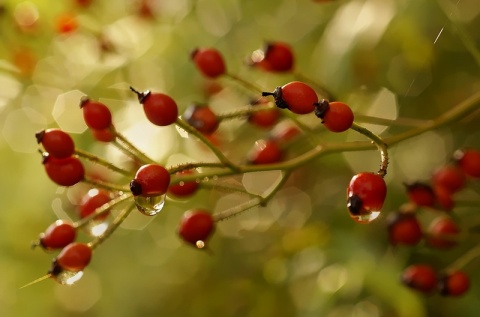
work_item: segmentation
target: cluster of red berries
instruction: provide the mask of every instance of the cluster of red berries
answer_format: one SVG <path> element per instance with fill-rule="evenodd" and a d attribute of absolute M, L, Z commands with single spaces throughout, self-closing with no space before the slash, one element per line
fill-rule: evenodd
<path fill-rule="evenodd" d="M 461 228 L 452 212 L 455 206 L 455 194 L 462 190 L 471 180 L 480 179 L 480 150 L 469 148 L 457 150 L 454 154 L 451 162 L 435 170 L 428 182 L 417 181 L 405 185 L 409 203 L 404 205 L 401 210 L 393 212 L 388 219 L 388 228 L 389 240 L 392 245 L 416 246 L 423 240 L 426 247 L 436 249 L 447 250 L 457 246 L 460 241 Z M 441 294 L 454 296 L 463 294 L 468 288 L 469 279 L 465 272 L 456 272 L 445 274 L 440 280 L 432 268 L 426 265 L 414 265 L 405 271 L 403 280 L 407 286 L 429 294 L 435 288 L 438 281 Z M 434 212 L 434 217 L 425 228 L 419 218 L 422 210 Z"/>

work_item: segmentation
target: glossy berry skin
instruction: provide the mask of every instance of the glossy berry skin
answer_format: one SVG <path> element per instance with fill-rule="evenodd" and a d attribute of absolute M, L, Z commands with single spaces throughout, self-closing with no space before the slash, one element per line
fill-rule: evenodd
<path fill-rule="evenodd" d="M 307 114 L 312 112 L 316 109 L 314 105 L 318 102 L 318 97 L 315 91 L 308 85 L 302 82 L 298 81 L 295 81 L 288 83 L 281 87 L 277 87 L 272 93 L 268 92 L 263 92 L 261 96 L 267 96 L 272 95 L 274 99 L 277 106 L 282 109 L 288 109 L 294 113 L 299 114 Z"/>
<path fill-rule="evenodd" d="M 409 201 L 417 206 L 426 207 L 434 207 L 436 201 L 436 197 L 434 191 L 430 185 L 425 183 L 419 182 L 404 184 L 406 188 L 407 194 Z"/>
<path fill-rule="evenodd" d="M 278 143 L 276 141 L 269 139 L 263 139 L 255 142 L 254 146 L 250 151 L 247 156 L 247 161 L 251 164 L 256 165 L 267 164 L 271 164 L 279 162 L 283 159 L 284 154 Z"/>
<path fill-rule="evenodd" d="M 210 135 L 218 129 L 219 125 L 219 121 L 216 114 L 212 111 L 210 107 L 201 105 L 194 104 L 188 107 L 182 116 L 184 120 L 192 126 L 198 131 L 206 135 Z"/>
<path fill-rule="evenodd" d="M 115 134 L 111 130 L 110 128 L 109 128 L 101 130 L 91 129 L 90 130 L 95 140 L 102 142 L 106 142 L 106 143 L 114 141 L 116 138 Z"/>
<path fill-rule="evenodd" d="M 201 209 L 193 209 L 184 213 L 179 225 L 178 232 L 179 236 L 186 242 L 190 244 L 198 246 L 197 242 L 200 241 L 205 242 L 210 236 L 213 232 L 215 228 L 215 224 L 212 215 L 208 211 Z"/>
<path fill-rule="evenodd" d="M 289 44 L 281 42 L 269 42 L 263 50 L 264 51 L 255 51 L 252 55 L 250 64 L 253 66 L 268 72 L 279 73 L 284 72 L 288 72 L 292 70 L 294 66 L 294 55 L 291 47 Z M 261 58 L 256 57 L 261 55 Z"/>
<path fill-rule="evenodd" d="M 457 192 L 463 188 L 466 180 L 464 172 L 457 166 L 452 164 L 443 166 L 436 170 L 432 176 L 432 181 L 435 186 L 442 187 L 446 189 L 451 193 Z"/>
<path fill-rule="evenodd" d="M 427 245 L 433 248 L 444 249 L 448 249 L 453 247 L 457 245 L 457 243 L 454 239 L 459 235 L 460 229 L 456 223 L 452 219 L 448 217 L 438 217 L 432 221 L 428 229 L 428 236 L 426 240 Z"/>
<path fill-rule="evenodd" d="M 168 195 L 175 198 L 183 198 L 188 197 L 192 195 L 198 190 L 199 184 L 195 181 L 186 181 L 188 182 L 183 182 L 172 185 L 169 186 L 168 191 Z M 175 174 L 179 176 L 184 175 L 192 175 L 195 173 L 191 170 L 185 170 Z"/>
<path fill-rule="evenodd" d="M 66 158 L 74 154 L 75 148 L 74 142 L 69 134 L 59 129 L 54 128 L 40 131 L 35 134 L 37 141 L 37 143 L 41 143 L 46 152 L 53 157 L 58 158 Z"/>
<path fill-rule="evenodd" d="M 205 76 L 209 78 L 216 78 L 226 73 L 226 68 L 225 63 L 223 57 L 219 51 L 213 48 L 196 48 L 191 54 L 191 58 L 199 71 Z"/>
<path fill-rule="evenodd" d="M 439 285 L 438 286 L 440 294 L 444 296 L 457 297 L 465 294 L 469 290 L 470 286 L 470 278 L 465 272 L 461 271 L 453 271 L 455 272 L 450 272 L 440 277 Z"/>
<path fill-rule="evenodd" d="M 162 166 L 157 164 L 148 164 L 140 167 L 137 172 L 134 179 L 130 182 L 130 189 L 134 196 L 152 197 L 162 195 L 166 193 L 168 189 L 170 182 L 170 175 L 168 171 Z"/>
<path fill-rule="evenodd" d="M 418 220 L 414 213 L 410 213 L 395 212 L 390 214 L 387 220 L 389 239 L 390 244 L 395 245 L 404 245 L 413 246 L 419 243 L 423 236 L 422 229 Z"/>
<path fill-rule="evenodd" d="M 70 222 L 62 220 L 57 220 L 47 228 L 45 232 L 40 235 L 40 244 L 44 249 L 48 250 L 59 249 L 63 248 L 74 241 L 76 237 L 76 230 Z"/>
<path fill-rule="evenodd" d="M 61 269 L 74 272 L 81 271 L 89 264 L 91 259 L 92 254 L 92 250 L 86 243 L 73 242 L 63 248 L 56 258 L 56 263 Z"/>
<path fill-rule="evenodd" d="M 178 114 L 178 107 L 175 101 L 169 96 L 165 94 L 161 93 L 152 93 L 149 91 L 145 91 L 147 92 L 139 93 L 137 92 L 139 101 L 143 106 L 144 111 L 149 121 L 158 126 L 167 126 L 173 124 L 177 120 Z"/>
<path fill-rule="evenodd" d="M 47 154 L 43 154 L 43 164 L 46 172 L 49 178 L 57 184 L 61 186 L 72 186 L 76 184 L 84 179 L 85 171 L 83 165 L 80 160 L 76 156 L 72 156 L 62 159 L 58 159 Z"/>
<path fill-rule="evenodd" d="M 381 211 L 386 197 L 387 188 L 384 179 L 377 174 L 368 172 L 363 172 L 354 176 L 351 180 L 347 189 L 347 203 L 349 210 L 352 215 L 360 215 L 370 213 L 376 211 Z"/>
<path fill-rule="evenodd" d="M 80 103 L 80 106 L 82 110 L 85 123 L 86 123 L 89 128 L 97 130 L 103 130 L 109 128 L 112 124 L 112 116 L 111 112 L 107 106 L 103 103 L 91 100 L 87 97 L 83 97 Z"/>
<path fill-rule="evenodd" d="M 354 120 L 354 114 L 349 106 L 342 102 L 330 102 L 324 99 L 320 102 L 315 104 L 315 115 L 321 119 L 325 127 L 332 132 L 337 132 L 335 133 L 343 132 L 351 128 Z"/>
<path fill-rule="evenodd" d="M 268 129 L 275 125 L 278 121 L 281 115 L 280 111 L 276 108 L 268 109 L 269 110 L 260 111 L 252 113 L 248 116 L 248 122 L 260 128 L 264 129 Z M 261 98 L 258 100 L 254 101 L 251 105 L 255 107 L 256 106 L 266 105 L 269 101 L 265 98 Z"/>
<path fill-rule="evenodd" d="M 454 157 L 458 166 L 459 166 L 464 173 L 470 177 L 476 178 L 480 178 L 480 151 L 475 149 L 462 149 L 464 150 L 459 150 L 454 153 Z"/>
<path fill-rule="evenodd" d="M 435 290 L 437 286 L 438 279 L 436 271 L 429 265 L 423 264 L 416 264 L 410 266 L 405 269 L 401 276 L 401 280 L 403 284 L 422 293 L 429 294 Z"/>
<path fill-rule="evenodd" d="M 96 211 L 96 209 L 107 203 L 111 201 L 112 198 L 108 192 L 102 189 L 92 189 L 82 198 L 78 211 L 80 218 L 84 218 L 90 215 Z M 108 216 L 108 212 L 105 212 L 94 219 L 99 220 L 104 220 Z"/>

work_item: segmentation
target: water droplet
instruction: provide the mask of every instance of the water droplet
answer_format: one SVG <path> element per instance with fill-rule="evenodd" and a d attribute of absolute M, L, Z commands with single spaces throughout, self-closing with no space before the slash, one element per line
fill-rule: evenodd
<path fill-rule="evenodd" d="M 350 213 L 350 217 L 355 221 L 358 223 L 365 224 L 367 224 L 375 220 L 380 215 L 380 211 L 370 211 L 372 212 L 362 214 L 360 215 L 354 215 Z"/>
<path fill-rule="evenodd" d="M 180 186 L 184 186 L 185 182 L 184 181 L 180 181 L 179 184 Z"/>
<path fill-rule="evenodd" d="M 88 234 L 93 237 L 97 237 L 102 235 L 107 229 L 109 225 L 109 221 L 107 220 L 92 220 L 87 224 L 86 224 L 84 228 L 87 233 Z"/>
<path fill-rule="evenodd" d="M 83 271 L 74 271 L 62 270 L 59 274 L 55 275 L 54 278 L 57 282 L 63 285 L 72 285 L 76 282 L 81 279 L 83 275 Z"/>
<path fill-rule="evenodd" d="M 205 245 L 204 241 L 200 240 L 199 239 L 196 243 L 196 247 L 200 249 L 201 249 L 205 247 Z"/>
<path fill-rule="evenodd" d="M 149 216 L 153 216 L 159 213 L 163 208 L 165 201 L 165 196 L 167 195 L 161 195 L 157 196 L 149 197 L 136 196 L 135 199 L 135 203 L 138 210 L 145 215 Z"/>

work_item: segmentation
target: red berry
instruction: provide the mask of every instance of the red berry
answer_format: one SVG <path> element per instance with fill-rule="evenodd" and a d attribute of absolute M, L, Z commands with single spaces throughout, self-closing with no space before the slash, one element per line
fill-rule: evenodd
<path fill-rule="evenodd" d="M 258 50 L 252 53 L 251 58 L 251 65 L 259 68 L 265 71 L 272 72 L 287 72 L 292 70 L 294 65 L 294 55 L 291 47 L 289 44 L 280 42 L 271 42 L 266 44 L 266 48 L 263 50 Z"/>
<path fill-rule="evenodd" d="M 216 114 L 212 111 L 210 107 L 195 104 L 188 107 L 182 116 L 184 120 L 192 126 L 197 130 L 203 134 L 209 135 L 216 131 L 219 125 L 219 121 Z"/>
<path fill-rule="evenodd" d="M 384 179 L 378 174 L 368 172 L 364 172 L 356 175 L 352 178 L 347 189 L 347 206 L 351 215 L 354 216 L 359 216 L 376 212 L 381 211 L 386 197 L 387 188 Z"/>
<path fill-rule="evenodd" d="M 480 178 L 480 151 L 473 149 L 465 149 L 463 150 L 459 150 L 455 152 L 454 157 L 458 165 L 463 171 L 467 175 L 474 178 Z"/>
<path fill-rule="evenodd" d="M 401 281 L 407 286 L 411 288 L 426 294 L 431 293 L 436 289 L 437 285 L 437 275 L 435 271 L 431 266 L 423 264 L 417 264 L 407 267 L 403 272 L 401 277 Z"/>
<path fill-rule="evenodd" d="M 430 185 L 420 182 L 413 182 L 415 183 L 405 184 L 407 192 L 408 197 L 410 202 L 418 206 L 427 207 L 433 207 L 435 203 L 436 199 L 435 193 Z"/>
<path fill-rule="evenodd" d="M 261 128 L 269 128 L 276 124 L 281 114 L 277 107 L 272 109 L 265 110 L 263 111 L 259 111 L 252 113 L 248 116 L 248 122 L 249 122 Z M 251 106 L 266 105 L 269 101 L 265 98 L 260 98 L 252 103 Z"/>
<path fill-rule="evenodd" d="M 285 120 L 280 122 L 273 127 L 269 134 L 269 138 L 275 141 L 280 144 L 286 144 L 293 141 L 295 138 L 301 134 L 301 131 L 297 125 L 290 120 Z"/>
<path fill-rule="evenodd" d="M 199 184 L 195 181 L 188 181 L 186 182 L 181 182 L 177 184 L 171 185 L 170 185 L 168 189 L 168 193 L 170 196 L 177 197 L 186 197 L 190 196 L 196 192 L 198 188 Z M 191 170 L 185 170 L 183 171 L 179 172 L 175 175 L 192 175 L 195 173 Z"/>
<path fill-rule="evenodd" d="M 116 139 L 116 135 L 114 134 L 110 128 L 109 128 L 101 130 L 91 129 L 90 130 L 93 136 L 97 141 L 104 142 L 111 142 L 115 140 Z"/>
<path fill-rule="evenodd" d="M 191 53 L 191 57 L 195 64 L 198 70 L 205 76 L 211 78 L 215 78 L 222 75 L 226 73 L 226 68 L 225 63 L 222 56 L 220 52 L 213 48 L 198 48 Z"/>
<path fill-rule="evenodd" d="M 48 129 L 40 131 L 35 134 L 37 141 L 37 143 L 41 143 L 46 152 L 53 157 L 58 158 L 65 158 L 70 156 L 74 154 L 75 148 L 74 142 L 69 134 L 59 129 Z"/>
<path fill-rule="evenodd" d="M 466 179 L 464 173 L 458 166 L 450 164 L 451 165 L 446 165 L 440 168 L 435 171 L 432 177 L 432 181 L 435 186 L 442 187 L 448 190 L 449 192 L 454 193 L 460 190 L 464 187 Z"/>
<path fill-rule="evenodd" d="M 161 93 L 152 93 L 148 90 L 141 93 L 132 88 L 130 89 L 138 94 L 137 95 L 140 103 L 143 104 L 143 108 L 146 115 L 149 121 L 158 126 L 167 126 L 174 123 L 177 119 L 178 115 L 178 107 L 175 101 L 169 96 L 165 94 Z"/>
<path fill-rule="evenodd" d="M 76 17 L 71 14 L 67 13 L 64 13 L 57 17 L 56 22 L 56 29 L 57 33 L 62 34 L 66 34 L 71 33 L 77 29 L 78 27 L 78 23 L 76 19 Z"/>
<path fill-rule="evenodd" d="M 324 99 L 320 102 L 315 104 L 315 115 L 323 120 L 322 122 L 327 129 L 333 132 L 343 132 L 347 130 L 352 126 L 354 119 L 354 114 L 349 106 L 342 102 L 330 102 Z"/>
<path fill-rule="evenodd" d="M 419 222 L 415 214 L 411 213 L 398 212 L 394 212 L 389 216 L 387 220 L 388 226 L 389 240 L 392 245 L 399 245 L 397 244 L 412 246 L 418 244 L 421 240 L 423 236 L 422 230 Z"/>
<path fill-rule="evenodd" d="M 441 186 L 435 186 L 433 189 L 435 194 L 436 202 L 437 206 L 442 209 L 447 211 L 451 211 L 453 208 L 455 204 L 453 200 L 452 193 L 447 189 Z"/>
<path fill-rule="evenodd" d="M 278 143 L 273 140 L 266 139 L 262 139 L 255 142 L 254 146 L 247 155 L 247 159 L 250 164 L 258 165 L 265 164 L 270 164 L 280 162 L 283 158 L 284 154 Z"/>
<path fill-rule="evenodd" d="M 66 246 L 62 250 L 56 258 L 56 263 L 61 269 L 74 272 L 81 271 L 88 265 L 91 259 L 92 253 L 91 247 L 84 243 L 73 242 Z"/>
<path fill-rule="evenodd" d="M 82 199 L 78 211 L 80 218 L 84 218 L 95 212 L 97 208 L 98 208 L 111 201 L 111 197 L 109 193 L 105 190 L 101 189 L 91 189 Z M 108 212 L 106 212 L 100 215 L 94 219 L 98 220 L 104 220 L 108 216 Z"/>
<path fill-rule="evenodd" d="M 446 274 L 440 277 L 439 286 L 439 290 L 441 295 L 446 296 L 450 296 L 455 297 L 460 296 L 464 294 L 469 290 L 470 286 L 470 279 L 468 275 L 462 271 L 455 271 Z"/>
<path fill-rule="evenodd" d="M 74 2 L 79 6 L 83 7 L 87 7 L 91 4 L 92 0 L 75 0 L 72 2 Z"/>
<path fill-rule="evenodd" d="M 315 105 L 318 101 L 318 97 L 315 91 L 308 85 L 302 82 L 296 81 L 285 84 L 283 87 L 277 87 L 272 93 L 268 92 L 263 92 L 262 95 L 264 96 L 273 95 L 276 104 L 278 108 L 284 109 L 288 109 L 294 113 L 299 114 L 307 114 L 313 112 L 315 109 Z"/>
<path fill-rule="evenodd" d="M 43 164 L 46 172 L 49 178 L 57 184 L 61 186 L 70 186 L 74 185 L 83 180 L 85 172 L 83 165 L 80 160 L 76 157 L 72 156 L 62 159 L 58 159 L 47 154 L 46 152 L 43 156 Z"/>
<path fill-rule="evenodd" d="M 57 220 L 47 228 L 45 232 L 40 235 L 40 244 L 43 248 L 47 250 L 58 249 L 62 248 L 66 246 L 74 241 L 76 237 L 76 230 L 74 226 L 69 222 L 62 220 Z"/>
<path fill-rule="evenodd" d="M 168 189 L 170 181 L 170 174 L 163 166 L 155 164 L 147 164 L 139 168 L 136 174 L 134 179 L 130 182 L 130 188 L 133 195 L 138 196 L 149 197 L 162 195 L 166 193 Z"/>
<path fill-rule="evenodd" d="M 210 213 L 204 210 L 200 209 L 193 209 L 188 211 L 184 214 L 182 218 L 178 229 L 178 233 L 182 239 L 186 242 L 201 248 L 206 241 L 213 232 L 215 227 L 214 219 Z"/>
<path fill-rule="evenodd" d="M 104 104 L 100 102 L 90 100 L 87 96 L 81 99 L 80 106 L 83 113 L 84 120 L 88 127 L 92 129 L 99 130 L 103 130 L 109 128 L 112 124 L 112 116 L 111 112 L 108 107 Z"/>
<path fill-rule="evenodd" d="M 456 223 L 449 217 L 445 217 L 441 216 L 443 217 L 438 217 L 432 221 L 428 229 L 428 236 L 426 240 L 427 245 L 434 248 L 445 249 L 451 248 L 457 245 L 455 238 L 460 234 L 460 229 Z"/>

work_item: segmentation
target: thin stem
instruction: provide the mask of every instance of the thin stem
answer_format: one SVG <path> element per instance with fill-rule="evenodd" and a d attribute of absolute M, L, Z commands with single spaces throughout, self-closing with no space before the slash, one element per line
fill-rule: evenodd
<path fill-rule="evenodd" d="M 376 144 L 380 152 L 381 156 L 381 161 L 380 168 L 377 174 L 383 177 L 386 175 L 387 171 L 389 158 L 388 157 L 387 145 L 386 144 L 381 137 L 377 135 L 369 130 L 353 122 L 351 129 L 356 131 L 360 133 L 370 139 Z"/>
<path fill-rule="evenodd" d="M 177 126 L 178 126 L 186 131 L 190 134 L 192 134 L 195 136 L 207 146 L 217 157 L 220 161 L 221 162 L 232 170 L 234 171 L 238 171 L 238 166 L 237 166 L 232 162 L 215 146 L 201 133 L 197 131 L 194 127 L 191 126 L 181 118 L 177 118 L 176 122 Z"/>
<path fill-rule="evenodd" d="M 268 104 L 263 105 L 259 105 L 253 106 L 249 105 L 243 108 L 226 113 L 220 114 L 217 115 L 217 119 L 220 121 L 230 119 L 236 119 L 240 118 L 247 117 L 254 113 L 265 111 L 276 109 L 275 103 L 271 102 L 266 103 Z"/>
<path fill-rule="evenodd" d="M 263 90 L 262 89 L 262 88 L 258 86 L 253 83 L 246 80 L 234 74 L 228 73 L 224 75 L 239 83 L 243 86 L 249 90 L 250 90 L 253 92 L 261 94 Z"/>
<path fill-rule="evenodd" d="M 430 123 L 431 120 L 425 120 L 409 118 L 401 118 L 401 117 L 394 119 L 388 119 L 358 114 L 355 114 L 355 121 L 359 122 L 372 124 L 386 126 L 391 126 L 414 127 L 418 127 Z"/>
<path fill-rule="evenodd" d="M 115 231 L 128 216 L 130 213 L 134 208 L 135 204 L 133 203 L 128 205 L 119 213 L 119 214 L 110 225 L 107 229 L 102 235 L 97 237 L 94 241 L 88 243 L 92 250 L 99 246 L 102 243 Z"/>
<path fill-rule="evenodd" d="M 224 164 L 215 162 L 216 163 L 202 162 L 192 162 L 190 163 L 185 163 L 172 167 L 166 168 L 168 169 L 170 174 L 174 174 L 181 171 L 194 169 L 199 168 L 225 168 Z"/>
<path fill-rule="evenodd" d="M 121 146 L 122 147 L 131 153 L 133 157 L 142 161 L 145 163 L 151 163 L 155 164 L 157 162 L 146 155 L 146 154 L 141 151 L 135 146 L 125 137 L 120 133 L 118 131 L 114 130 L 114 135 L 115 133 L 116 138 L 114 142 L 117 146 Z"/>
<path fill-rule="evenodd" d="M 91 185 L 95 187 L 104 189 L 110 191 L 129 191 L 129 188 L 125 186 L 115 184 L 108 182 L 102 181 L 100 180 L 87 177 L 85 177 L 82 181 Z"/>
<path fill-rule="evenodd" d="M 76 154 L 80 157 L 82 157 L 92 162 L 106 167 L 111 170 L 119 173 L 123 175 L 128 176 L 132 174 L 130 172 L 118 167 L 111 163 L 105 160 L 90 153 L 77 148 L 75 150 L 75 154 Z"/>
<path fill-rule="evenodd" d="M 444 271 L 451 272 L 462 269 L 464 267 L 470 262 L 480 256 L 480 245 L 476 245 L 467 252 L 465 253 L 455 261 L 448 266 Z"/>
<path fill-rule="evenodd" d="M 245 190 L 245 188 L 237 186 L 233 186 L 224 184 L 214 183 L 216 184 L 207 183 L 203 183 L 202 182 L 201 187 L 213 189 L 226 191 L 229 192 L 237 192 L 245 194 L 261 199 L 263 199 L 263 197 L 259 195 L 251 193 Z"/>
<path fill-rule="evenodd" d="M 117 205 L 132 197 L 132 193 L 125 193 L 113 199 L 99 207 L 95 209 L 95 211 L 86 217 L 74 223 L 74 227 L 76 228 L 80 228 L 84 226 L 94 219 L 103 214 L 107 212 L 112 208 Z"/>

